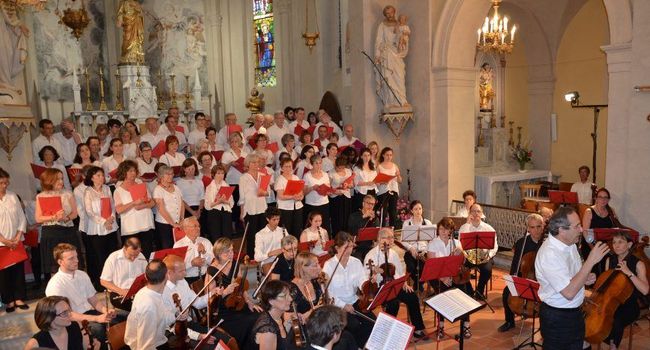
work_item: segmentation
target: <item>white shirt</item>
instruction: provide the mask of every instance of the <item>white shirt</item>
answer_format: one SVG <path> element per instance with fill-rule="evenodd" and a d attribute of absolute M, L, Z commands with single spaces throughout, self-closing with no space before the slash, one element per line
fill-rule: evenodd
<path fill-rule="evenodd" d="M 214 258 L 212 251 L 213 246 L 209 240 L 203 237 L 197 237 L 194 243 L 188 236 L 186 236 L 174 243 L 173 248 L 183 247 L 187 247 L 187 251 L 185 257 L 185 262 L 187 277 L 199 277 L 199 268 L 192 265 L 191 261 L 195 258 L 199 256 L 199 243 L 203 244 L 205 252 L 201 257 L 205 259 L 205 265 L 201 269 L 201 274 L 205 274 L 205 268 L 211 263 Z"/>
<path fill-rule="evenodd" d="M 367 253 L 364 259 L 363 265 L 365 269 L 364 281 L 368 280 L 369 274 L 367 267 L 368 262 L 372 259 L 375 266 L 378 267 L 386 262 L 384 253 L 379 246 L 375 246 Z M 405 265 L 401 261 L 398 254 L 391 248 L 389 248 L 388 255 L 388 262 L 395 266 L 395 271 L 394 278 L 402 278 L 405 274 Z M 378 283 L 381 283 L 383 280 L 383 276 L 379 273 L 376 278 Z"/>
<path fill-rule="evenodd" d="M 258 182 L 248 173 L 244 173 L 239 180 L 239 185 L 240 199 L 238 204 L 241 206 L 241 210 L 247 215 L 254 215 L 264 213 L 267 208 L 266 197 L 260 197 L 257 195 L 258 191 Z"/>
<path fill-rule="evenodd" d="M 224 150 L 225 149 L 229 149 L 230 148 L 228 140 L 229 135 L 228 132 L 228 125 L 226 125 L 220 129 L 217 134 L 217 144 L 222 146 Z"/>
<path fill-rule="evenodd" d="M 155 199 L 163 199 L 164 206 L 173 222 L 167 222 L 164 217 L 160 214 L 160 210 L 157 211 L 155 217 L 155 221 L 163 224 L 167 224 L 172 225 L 172 224 L 180 222 L 181 217 L 184 213 L 181 212 L 182 202 L 183 198 L 180 189 L 176 185 L 172 185 L 173 187 L 173 192 L 168 192 L 159 185 L 154 188 L 153 197 Z"/>
<path fill-rule="evenodd" d="M 145 142 L 145 141 L 149 143 L 152 149 L 156 147 L 161 141 L 164 143 L 166 139 L 167 135 L 161 130 L 159 130 L 155 135 L 150 133 L 149 132 L 145 134 L 140 136 L 140 140 L 141 142 Z"/>
<path fill-rule="evenodd" d="M 67 166 L 72 164 L 76 154 L 76 150 L 77 144 L 73 136 L 67 139 L 61 132 L 56 132 L 58 133 L 53 134 L 53 138 L 57 140 L 61 148 L 56 150 L 60 152 L 60 155 L 63 161 L 63 164 Z"/>
<path fill-rule="evenodd" d="M 180 189 L 183 199 L 187 205 L 192 206 L 199 206 L 204 197 L 205 192 L 204 188 L 203 183 L 200 177 L 196 177 L 193 179 L 180 178 L 176 180 L 176 186 Z"/>
<path fill-rule="evenodd" d="M 158 162 L 158 160 L 152 157 L 150 163 L 146 163 L 142 158 L 137 158 L 138 170 L 140 175 L 147 173 L 154 173 L 155 175 L 155 167 Z"/>
<path fill-rule="evenodd" d="M 182 164 L 185 160 L 186 159 L 185 155 L 179 152 L 176 152 L 173 156 L 169 153 L 166 152 L 157 160 L 161 163 L 163 163 L 171 167 L 178 166 L 182 166 Z"/>
<path fill-rule="evenodd" d="M 344 175 L 340 176 L 335 169 L 329 172 L 329 175 L 331 183 L 331 188 L 338 189 L 342 191 L 342 195 L 348 198 L 352 198 L 352 187 L 345 189 L 340 188 L 345 180 L 352 176 L 352 170 L 346 167 L 344 170 Z M 328 195 L 332 198 L 340 195 L 334 194 Z"/>
<path fill-rule="evenodd" d="M 340 135 L 340 136 L 339 140 L 337 144 L 339 148 L 353 145 L 355 142 L 359 141 L 359 139 L 353 136 L 351 139 L 349 139 L 344 135 Z"/>
<path fill-rule="evenodd" d="M 32 142 L 33 158 L 34 161 L 40 160 L 38 153 L 44 147 L 48 145 L 53 147 L 57 152 L 61 156 L 63 152 L 63 148 L 58 139 L 53 136 L 48 139 L 40 133 Z M 58 162 L 62 162 L 61 158 Z M 76 154 L 76 148 L 75 151 Z"/>
<path fill-rule="evenodd" d="M 429 243 L 428 248 L 428 252 L 433 253 L 435 257 L 445 257 L 450 256 L 454 249 L 454 247 L 460 247 L 460 241 L 456 239 L 453 240 L 453 246 L 450 238 L 446 245 L 443 240 L 439 237 L 437 237 Z"/>
<path fill-rule="evenodd" d="M 128 144 L 124 143 L 123 144 L 123 154 L 126 159 L 135 160 L 137 157 L 137 147 L 136 143 L 133 142 Z"/>
<path fill-rule="evenodd" d="M 303 207 L 303 203 L 301 201 L 297 201 L 292 199 L 284 200 L 277 198 L 277 205 L 278 209 L 285 210 L 295 210 L 299 209 Z M 276 179 L 274 187 L 276 191 L 285 190 L 287 185 L 288 181 L 283 175 L 278 175 Z M 297 175 L 291 174 L 291 180 L 298 181 L 300 180 Z"/>
<path fill-rule="evenodd" d="M 295 135 L 296 142 L 300 137 L 301 135 L 295 133 L 296 126 L 297 126 L 299 122 L 297 120 L 293 120 L 295 121 L 290 122 L 288 127 L 289 131 Z M 305 120 L 303 120 L 300 124 L 303 130 L 303 132 L 308 130 L 309 126 L 309 122 Z"/>
<path fill-rule="evenodd" d="M 184 132 L 174 130 L 173 133 L 168 129 L 165 124 L 165 126 L 161 126 L 160 131 L 160 133 L 165 134 L 165 140 L 167 136 L 172 135 L 176 136 L 179 142 L 179 149 L 188 143 L 185 135 Z M 187 128 L 183 128 L 183 130 L 187 130 Z M 180 123 L 179 126 L 181 126 Z"/>
<path fill-rule="evenodd" d="M 400 242 L 406 247 L 410 249 L 411 248 L 415 248 L 419 252 L 427 251 L 426 250 L 429 242 L 422 240 L 414 242 L 412 241 L 404 241 Z M 431 221 L 423 217 L 423 222 L 418 224 L 414 223 L 413 218 L 410 218 L 403 222 L 403 227 L 416 226 L 418 227 L 423 226 L 428 226 L 432 225 Z"/>
<path fill-rule="evenodd" d="M 26 231 L 26 218 L 19 200 L 16 194 L 8 190 L 0 200 L 0 234 L 6 239 L 13 239 L 18 231 L 25 233 Z M 4 244 L 0 242 L 0 246 L 4 246 Z"/>
<path fill-rule="evenodd" d="M 89 235 L 95 235 L 104 236 L 117 230 L 118 226 L 116 220 L 115 206 L 114 201 L 108 186 L 103 185 L 100 193 L 90 186 L 86 188 L 84 196 L 84 203 L 85 211 L 87 215 L 86 230 L 85 232 Z M 109 198 L 111 209 L 111 216 L 114 219 L 110 229 L 106 229 L 104 225 L 106 221 L 101 215 L 101 198 Z"/>
<path fill-rule="evenodd" d="M 246 127 L 243 131 L 244 141 L 245 144 L 248 144 L 249 138 L 250 138 L 258 133 L 258 129 L 257 129 L 253 126 L 251 126 L 247 128 Z"/>
<path fill-rule="evenodd" d="M 265 264 L 271 262 L 273 258 L 268 255 L 270 251 L 282 248 L 281 247 L 281 241 L 285 234 L 284 228 L 278 226 L 275 230 L 271 230 L 268 225 L 255 234 L 255 244 L 254 257 L 255 261 Z"/>
<path fill-rule="evenodd" d="M 327 173 L 329 173 L 334 170 L 335 166 L 335 162 L 326 156 L 323 158 L 322 159 L 322 170 Z"/>
<path fill-rule="evenodd" d="M 100 279 L 111 282 L 121 289 L 128 289 L 139 275 L 144 273 L 147 265 L 147 261 L 141 252 L 133 262 L 127 258 L 123 248 L 110 254 L 104 264 Z"/>
<path fill-rule="evenodd" d="M 231 149 L 229 149 L 223 153 L 221 161 L 223 165 L 231 165 L 232 162 L 237 161 L 240 157 L 245 159 L 248 153 L 242 149 L 239 156 Z M 239 184 L 240 178 L 243 174 L 233 166 L 230 166 L 226 175 L 225 181 L 229 184 L 234 185 Z"/>
<path fill-rule="evenodd" d="M 210 210 L 214 209 L 219 210 L 224 210 L 228 212 L 232 212 L 232 208 L 234 205 L 234 200 L 232 195 L 228 200 L 228 203 L 222 203 L 215 205 L 215 200 L 219 191 L 221 187 L 228 187 L 229 185 L 224 181 L 218 184 L 213 179 L 205 190 L 204 199 L 204 206 L 206 210 Z"/>
<path fill-rule="evenodd" d="M 327 127 L 331 127 L 333 128 L 332 132 L 337 134 L 340 138 L 343 134 L 340 128 L 337 124 L 332 121 L 331 121 L 327 123 L 318 122 L 315 127 L 313 134 L 313 138 L 314 140 L 318 139 L 318 130 L 321 125 L 325 125 Z M 326 144 L 322 145 L 326 147 Z"/>
<path fill-rule="evenodd" d="M 125 342 L 131 349 L 146 350 L 154 350 L 158 347 L 168 342 L 165 335 L 165 331 L 175 320 L 175 314 L 167 309 L 163 300 L 162 295 L 158 293 L 146 286 L 136 293 L 133 303 L 132 311 L 128 315 L 124 337 Z"/>
<path fill-rule="evenodd" d="M 570 192 L 577 192 L 578 198 L 579 203 L 590 205 L 592 204 L 592 198 L 593 194 L 592 187 L 592 183 L 588 182 L 584 183 L 580 182 L 575 182 L 571 187 Z"/>
<path fill-rule="evenodd" d="M 377 195 L 383 194 L 389 191 L 399 194 L 399 185 L 396 177 L 385 183 L 381 183 L 377 185 L 378 190 L 377 191 Z M 377 166 L 378 173 L 381 173 L 392 176 L 396 176 L 398 168 L 396 164 L 395 164 L 392 169 L 385 168 L 380 165 Z"/>
<path fill-rule="evenodd" d="M 79 220 L 78 231 L 86 233 L 87 221 L 84 199 L 86 189 L 89 187 L 82 182 L 77 185 L 73 191 L 75 198 Z"/>
<path fill-rule="evenodd" d="M 140 209 L 132 208 L 120 214 L 121 234 L 123 236 L 130 235 L 150 230 L 154 228 L 154 220 L 151 208 L 146 208 Z M 133 200 L 130 192 L 119 186 L 117 186 L 113 195 L 115 205 L 126 204 L 131 203 Z M 140 180 L 136 179 L 136 183 L 142 183 Z"/>
<path fill-rule="evenodd" d="M 287 123 L 283 123 L 283 127 L 278 127 L 276 123 L 275 123 L 267 129 L 267 133 L 266 133 L 270 140 L 270 143 L 275 142 L 280 146 L 282 144 L 281 141 L 282 137 L 286 134 L 290 133 Z"/>
<path fill-rule="evenodd" d="M 321 177 L 317 179 L 313 176 L 311 171 L 304 175 L 305 186 L 309 188 L 315 185 L 325 185 L 330 186 L 330 181 L 329 177 L 327 173 L 321 170 Z M 305 199 L 305 204 L 313 206 L 319 206 L 324 205 L 329 203 L 329 199 L 327 195 L 323 195 L 319 194 L 315 189 L 306 194 Z"/>
<path fill-rule="evenodd" d="M 111 178 L 110 174 L 113 170 L 117 169 L 120 163 L 115 159 L 113 155 L 106 157 L 101 161 L 104 172 L 106 179 L 107 183 Z M 126 157 L 123 156 L 123 159 L 126 160 Z"/>
<path fill-rule="evenodd" d="M 479 225 L 475 226 L 468 222 L 462 225 L 459 230 L 459 240 L 461 240 L 463 233 L 472 232 L 497 232 L 494 228 L 485 222 L 481 221 Z M 498 248 L 497 237 L 495 236 L 494 244 L 493 248 L 489 250 L 489 257 L 492 258 L 497 254 Z"/>
<path fill-rule="evenodd" d="M 77 270 L 71 273 L 66 273 L 60 269 L 52 277 L 49 281 L 45 290 L 45 296 L 63 296 L 69 299 L 72 311 L 82 314 L 94 308 L 89 302 L 89 299 L 98 293 L 93 286 L 89 276 L 83 270 Z"/>
<path fill-rule="evenodd" d="M 357 185 L 361 182 L 370 182 L 374 180 L 377 175 L 377 170 L 363 170 L 358 167 L 354 167 L 355 178 L 354 182 L 355 186 L 354 188 L 356 192 L 365 195 L 368 193 L 368 190 L 373 190 L 377 191 L 377 185 L 373 184 L 366 186 Z"/>
<path fill-rule="evenodd" d="M 331 279 L 328 289 L 330 296 L 334 298 L 334 304 L 339 307 L 343 307 L 347 304 L 353 305 L 358 300 L 357 291 L 361 285 L 367 278 L 367 270 L 364 269 L 360 260 L 351 256 L 348 259 L 347 266 L 339 265 L 334 275 L 332 275 L 338 262 L 338 257 L 334 256 L 324 263 L 323 270 Z"/>
<path fill-rule="evenodd" d="M 179 296 L 181 307 L 184 309 L 193 301 L 196 296 L 196 294 L 184 279 L 180 279 L 175 283 L 167 280 L 162 296 L 163 301 L 169 312 L 174 313 L 178 310 L 173 300 L 173 294 L 177 294 Z M 197 298 L 193 305 L 196 309 L 201 309 L 207 307 L 208 297 L 207 293 L 204 293 L 203 295 Z M 187 329 L 189 338 L 193 340 L 197 340 L 201 334 L 189 328 Z M 190 316 L 188 320 L 192 320 Z"/>
<path fill-rule="evenodd" d="M 188 142 L 188 143 L 192 145 L 196 145 L 201 139 L 205 139 L 206 137 L 205 130 L 199 130 L 198 128 L 193 130 L 189 133 Z"/>
<path fill-rule="evenodd" d="M 576 308 L 582 305 L 584 297 L 584 287 L 583 285 L 571 301 L 567 299 L 560 292 L 568 286 L 571 280 L 578 272 L 582 266 L 580 256 L 575 244 L 567 245 L 553 236 L 549 234 L 547 239 L 543 242 L 537 253 L 535 263 L 535 270 L 536 278 L 540 285 L 538 293 L 541 301 L 553 307 L 560 308 Z"/>

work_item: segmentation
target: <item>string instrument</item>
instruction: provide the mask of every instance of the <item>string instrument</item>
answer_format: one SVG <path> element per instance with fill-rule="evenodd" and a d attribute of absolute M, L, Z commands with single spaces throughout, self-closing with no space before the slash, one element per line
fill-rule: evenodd
<path fill-rule="evenodd" d="M 123 349 L 126 345 L 124 339 L 126 328 L 126 321 L 111 326 L 109 331 L 107 331 L 108 335 L 107 335 L 109 346 L 109 348 L 114 349 Z"/>
<path fill-rule="evenodd" d="M 249 289 L 249 284 L 246 278 L 248 272 L 249 264 L 249 257 L 245 255 L 244 260 L 244 268 L 241 275 L 235 278 L 234 283 L 237 283 L 238 285 L 233 292 L 226 297 L 225 304 L 226 308 L 238 311 L 241 311 L 246 303 L 243 294 Z M 240 265 L 236 265 L 233 276 L 237 276 L 237 269 Z"/>
<path fill-rule="evenodd" d="M 386 283 L 393 280 L 394 278 L 395 273 L 396 269 L 394 264 L 390 263 L 389 264 L 388 255 L 389 247 L 388 243 L 384 243 L 383 246 L 383 250 L 385 261 L 384 263 L 380 265 L 380 267 L 383 271 L 382 275 L 383 279 L 382 280 L 382 284 Z"/>
<path fill-rule="evenodd" d="M 318 277 L 317 281 L 320 287 L 321 287 L 322 293 L 320 300 L 318 301 L 318 305 L 326 305 L 333 304 L 333 300 L 329 295 L 328 288 L 329 284 L 329 280 L 325 272 L 321 272 Z M 312 310 L 314 308 L 313 304 L 312 306 Z"/>
<path fill-rule="evenodd" d="M 292 302 L 291 304 L 293 312 L 294 312 L 295 316 L 291 321 L 291 326 L 293 331 L 294 339 L 295 344 L 297 348 L 301 348 L 307 345 L 306 333 L 303 327 L 302 323 L 298 317 L 298 313 L 296 307 L 295 302 Z"/>
<path fill-rule="evenodd" d="M 81 325 L 83 335 L 84 334 L 88 337 L 89 341 L 88 345 L 87 350 L 91 350 L 94 348 L 93 343 L 94 343 L 94 339 L 90 331 L 89 326 L 89 321 L 87 320 L 82 320 Z"/>
<path fill-rule="evenodd" d="M 536 255 L 536 251 L 533 251 L 523 254 L 528 236 L 525 236 L 521 249 L 521 251 L 517 268 L 515 275 L 532 280 L 536 280 L 534 267 Z M 539 315 L 539 304 L 524 298 L 510 295 L 507 301 L 508 304 L 513 313 L 517 315 L 521 315 L 525 317 L 531 317 L 534 313 Z"/>
<path fill-rule="evenodd" d="M 110 321 L 106 323 L 106 329 L 107 337 L 105 342 L 108 350 L 112 350 L 111 344 L 109 341 L 110 328 Z M 109 292 L 106 288 L 104 292 L 106 311 L 107 309 L 107 313 L 109 309 L 109 301 L 110 299 Z"/>
<path fill-rule="evenodd" d="M 361 292 L 361 295 L 359 299 L 359 306 L 361 310 L 366 310 L 372 301 L 375 297 L 377 293 L 379 288 L 376 282 L 371 282 L 374 266 L 375 268 L 374 262 L 371 258 L 366 265 L 369 269 L 369 273 L 368 280 L 363 283 L 360 288 Z"/>
<path fill-rule="evenodd" d="M 594 285 L 593 291 L 590 297 L 585 299 L 582 308 L 585 315 L 585 340 L 593 344 L 601 344 L 610 333 L 612 328 L 615 312 L 632 294 L 634 290 L 634 286 L 627 276 L 620 271 L 615 269 L 610 269 L 603 272 L 597 279 Z"/>
<path fill-rule="evenodd" d="M 457 285 L 463 285 L 469 283 L 471 276 L 471 269 L 463 263 L 461 265 L 457 275 L 453 276 L 452 279 L 453 283 Z M 450 254 L 451 256 L 456 249 L 455 239 L 452 234 L 450 234 L 451 245 L 450 248 Z M 466 259 L 464 257 L 464 262 Z"/>
<path fill-rule="evenodd" d="M 409 248 L 405 246 L 402 242 L 395 240 L 394 243 L 397 246 L 407 252 L 409 251 Z M 427 261 L 425 254 L 420 254 L 419 253 L 415 256 L 413 257 L 417 260 Z M 395 232 L 399 231 L 400 230 L 395 230 Z"/>
<path fill-rule="evenodd" d="M 174 331 L 177 338 L 175 343 L 174 349 L 183 350 L 187 350 L 189 341 L 188 336 L 188 320 L 179 320 L 177 319 L 174 325 Z M 172 298 L 175 305 L 179 312 L 179 313 L 183 313 L 183 308 L 180 299 L 179 295 L 177 293 L 173 293 Z"/>
<path fill-rule="evenodd" d="M 650 236 L 645 236 L 640 239 L 638 243 L 633 247 L 631 254 L 638 258 L 640 260 L 644 262 L 646 269 L 646 277 L 650 282 L 650 259 L 645 253 L 645 249 L 650 243 Z"/>

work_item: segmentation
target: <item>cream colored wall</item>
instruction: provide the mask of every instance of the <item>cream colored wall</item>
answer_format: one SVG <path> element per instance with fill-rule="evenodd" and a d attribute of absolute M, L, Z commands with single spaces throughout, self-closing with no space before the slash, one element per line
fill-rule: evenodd
<path fill-rule="evenodd" d="M 607 104 L 608 78 L 606 57 L 599 47 L 609 43 L 609 34 L 606 12 L 602 0 L 588 0 L 568 26 L 560 43 L 556 60 L 556 83 L 554 91 L 554 110 L 557 114 L 558 140 L 552 144 L 552 155 L 551 168 L 553 173 L 562 175 L 561 181 L 573 182 L 578 179 L 577 168 L 582 165 L 592 166 L 592 147 L 593 109 L 573 109 L 564 99 L 564 94 L 570 91 L 579 91 L 582 104 Z M 598 134 L 597 173 L 597 185 L 602 186 L 605 182 L 607 108 L 600 112 Z"/>
<path fill-rule="evenodd" d="M 517 143 L 517 127 L 522 125 L 522 142 L 528 141 L 529 129 L 529 111 L 528 70 L 528 64 L 525 52 L 526 47 L 523 41 L 518 41 L 511 54 L 507 58 L 505 74 L 505 97 L 506 95 L 505 104 L 506 126 L 508 128 L 508 122 L 513 121 L 513 140 Z M 533 151 L 536 145 L 532 145 Z"/>

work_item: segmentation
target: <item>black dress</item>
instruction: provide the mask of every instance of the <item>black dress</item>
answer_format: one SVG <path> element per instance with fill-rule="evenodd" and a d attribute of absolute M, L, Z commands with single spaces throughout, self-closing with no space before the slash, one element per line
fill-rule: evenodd
<path fill-rule="evenodd" d="M 80 350 L 84 350 L 83 343 L 83 339 L 81 331 L 79 326 L 77 322 L 73 322 L 66 328 L 68 335 L 68 345 L 67 350 Z M 59 350 L 65 350 L 67 349 L 59 349 L 48 331 L 43 331 L 41 330 L 32 337 L 37 341 L 40 348 L 47 348 Z"/>
<path fill-rule="evenodd" d="M 256 343 L 256 335 L 259 333 L 272 333 L 276 335 L 276 350 L 285 350 L 289 349 L 288 337 L 284 339 L 281 335 L 281 331 L 277 323 L 271 316 L 268 312 L 263 312 L 259 317 L 255 323 L 253 327 L 249 337 L 244 348 L 246 350 L 258 350 L 260 345 Z"/>
<path fill-rule="evenodd" d="M 280 280 L 286 282 L 290 282 L 294 277 L 294 261 L 293 259 L 289 261 L 284 257 L 284 254 L 280 254 L 277 262 L 272 272 L 274 274 L 278 274 Z"/>
<path fill-rule="evenodd" d="M 618 308 L 615 312 L 611 331 L 609 335 L 605 340 L 605 343 L 609 344 L 612 339 L 618 348 L 622 339 L 625 327 L 634 322 L 639 317 L 640 311 L 638 301 L 640 297 L 643 297 L 639 290 L 635 287 L 631 296 L 622 304 Z M 636 275 L 637 273 L 637 264 L 639 260 L 637 257 L 629 253 L 624 260 L 625 260 L 630 271 Z M 608 269 L 615 269 L 618 264 L 618 257 L 616 255 L 602 261 L 601 266 L 607 266 L 608 262 Z"/>

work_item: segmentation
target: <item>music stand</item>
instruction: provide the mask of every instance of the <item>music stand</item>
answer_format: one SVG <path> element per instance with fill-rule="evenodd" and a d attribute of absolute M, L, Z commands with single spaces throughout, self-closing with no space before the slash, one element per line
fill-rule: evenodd
<path fill-rule="evenodd" d="M 401 242 L 415 242 L 416 248 L 417 252 L 417 241 L 424 241 L 429 242 L 435 238 L 437 234 L 437 227 L 434 225 L 424 225 L 422 226 L 407 226 L 402 228 L 401 237 Z M 420 280 L 420 265 L 418 261 L 418 257 L 414 257 L 416 261 L 416 281 Z M 417 283 L 416 290 L 418 297 L 420 297 L 420 283 Z"/>
<path fill-rule="evenodd" d="M 561 206 L 565 206 L 569 204 L 575 205 L 578 204 L 578 197 L 577 192 L 566 191 L 562 191 L 548 190 L 549 198 L 549 202 L 557 204 Z"/>
<path fill-rule="evenodd" d="M 463 232 L 460 240 L 463 250 L 467 250 L 474 249 L 477 257 L 479 249 L 493 249 L 496 238 L 496 232 L 492 231 L 478 231 L 474 232 Z M 487 295 L 482 294 L 483 291 L 478 291 L 478 265 L 475 265 L 471 268 L 474 269 L 474 279 L 475 285 L 473 297 L 484 301 L 490 310 L 495 313 L 494 309 L 492 308 L 487 299 Z"/>
<path fill-rule="evenodd" d="M 516 276 L 507 275 L 503 277 L 512 296 L 517 296 L 533 302 L 534 304 L 532 316 L 532 321 L 531 334 L 529 338 L 527 338 L 515 348 L 516 350 L 526 347 L 531 346 L 535 349 L 543 346 L 535 342 L 534 336 L 540 329 L 535 330 L 536 309 L 539 305 L 540 301 L 538 294 L 539 286 L 540 288 L 539 282 L 532 280 Z"/>
<path fill-rule="evenodd" d="M 603 241 L 607 242 L 612 241 L 614 235 L 620 232 L 628 232 L 630 235 L 634 243 L 637 243 L 639 240 L 639 234 L 637 231 L 625 228 L 593 228 L 594 236 L 595 241 Z"/>
<path fill-rule="evenodd" d="M 409 277 L 408 273 L 400 278 L 395 279 L 386 283 L 381 286 L 372 302 L 365 311 L 369 312 L 378 306 L 383 304 L 396 298 L 399 293 L 402 289 L 404 285 Z"/>
<path fill-rule="evenodd" d="M 463 311 L 467 310 L 466 312 L 453 318 L 446 317 L 444 313 L 437 309 L 435 305 L 431 304 L 430 301 L 435 298 L 445 295 L 450 297 L 456 293 L 465 293 L 456 288 L 453 288 L 437 295 L 428 300 L 427 301 L 427 305 L 443 316 L 447 320 L 452 323 L 456 321 L 460 321 L 460 333 L 457 339 L 459 345 L 459 349 L 463 350 L 464 346 L 464 334 L 466 329 L 464 324 L 468 319 L 470 315 L 480 310 L 488 304 L 481 304 L 468 310 L 467 309 L 463 310 Z"/>

